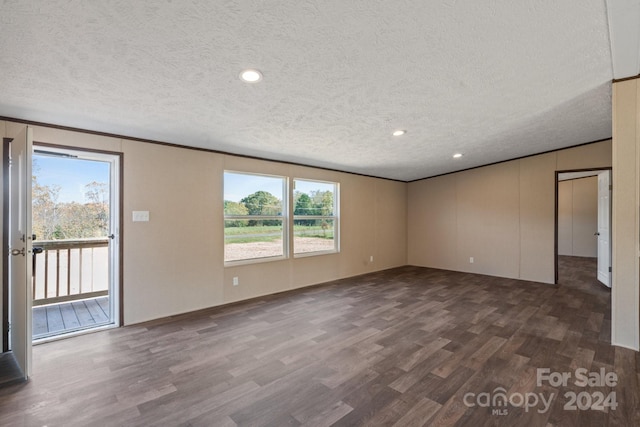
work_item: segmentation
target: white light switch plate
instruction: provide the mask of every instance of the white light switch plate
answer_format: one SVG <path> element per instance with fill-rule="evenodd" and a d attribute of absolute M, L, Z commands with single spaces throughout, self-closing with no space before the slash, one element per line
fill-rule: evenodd
<path fill-rule="evenodd" d="M 135 222 L 148 222 L 149 220 L 149 211 L 133 211 L 132 214 L 132 220 Z"/>

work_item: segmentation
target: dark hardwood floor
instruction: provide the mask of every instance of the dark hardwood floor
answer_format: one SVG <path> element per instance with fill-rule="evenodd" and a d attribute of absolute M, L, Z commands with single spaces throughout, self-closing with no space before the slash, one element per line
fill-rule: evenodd
<path fill-rule="evenodd" d="M 27 383 L 0 388 L 0 425 L 5 426 L 266 426 L 443 425 L 566 426 L 639 425 L 638 352 L 610 346 L 610 291 L 595 281 L 595 265 L 588 259 L 561 258 L 559 286 L 415 267 L 404 267 L 166 319 L 57 341 L 34 347 L 34 377 Z M 573 392 L 584 394 L 577 402 L 584 407 L 587 399 L 616 392 L 616 410 L 567 410 Z M 579 367 L 591 372 L 616 373 L 617 385 L 581 387 L 575 384 L 575 372 Z M 566 386 L 537 381 L 538 368 L 572 375 Z M 521 407 L 519 395 L 533 403 L 533 395 L 550 403 Z M 496 398 L 501 393 L 508 399 L 506 407 Z"/>

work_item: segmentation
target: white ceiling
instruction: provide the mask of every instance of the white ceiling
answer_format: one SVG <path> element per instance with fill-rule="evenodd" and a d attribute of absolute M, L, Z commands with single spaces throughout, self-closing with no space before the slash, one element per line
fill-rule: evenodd
<path fill-rule="evenodd" d="M 604 0 L 485 0 L 318 0 L 276 1 L 174 0 L 158 1 L 102 0 L 98 2 L 0 0 L 0 116 L 36 121 L 305 164 L 401 180 L 411 180 L 611 137 L 611 83 L 613 70 L 607 10 Z M 237 78 L 240 70 L 251 66 L 261 70 L 265 78 L 258 84 L 245 84 Z M 403 137 L 391 137 L 394 129 L 407 129 Z M 451 159 L 454 152 L 465 153 L 461 159 Z"/>
<path fill-rule="evenodd" d="M 612 49 L 613 75 L 615 79 L 621 79 L 636 75 L 640 73 L 640 0 L 606 0 L 610 38 Z"/>

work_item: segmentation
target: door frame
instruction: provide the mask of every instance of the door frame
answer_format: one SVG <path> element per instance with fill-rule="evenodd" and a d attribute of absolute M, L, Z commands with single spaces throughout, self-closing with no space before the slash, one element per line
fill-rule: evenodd
<path fill-rule="evenodd" d="M 118 318 L 114 319 L 120 327 L 124 325 L 124 313 L 123 258 L 123 245 L 124 239 L 123 222 L 124 187 L 123 182 L 124 172 L 124 156 L 122 152 L 117 152 L 105 150 L 86 148 L 47 143 L 38 141 L 33 141 L 34 146 L 91 153 L 111 155 L 117 157 L 118 169 L 118 219 L 119 236 L 118 251 L 116 255 L 118 264 L 117 288 L 118 294 Z M 4 247 L 8 246 L 8 197 L 8 155 L 9 157 L 8 148 L 12 138 L 3 138 L 2 152 L 3 172 L 3 243 Z M 8 274 L 8 260 L 3 256 L 2 299 L 2 352 L 8 351 L 8 302 L 9 285 Z"/>
<path fill-rule="evenodd" d="M 554 284 L 558 285 L 558 279 L 559 275 L 558 270 L 558 255 L 559 233 L 558 227 L 559 211 L 558 213 L 559 205 L 559 175 L 563 173 L 584 172 L 612 171 L 612 167 L 601 167 L 597 168 L 590 168 L 566 170 L 555 170 L 555 194 L 554 233 Z M 611 227 L 612 218 L 610 214 L 609 222 Z M 612 200 L 610 197 L 610 211 L 611 209 Z M 610 247 L 612 247 L 612 243 L 610 240 Z M 614 261 L 610 257 L 610 262 Z M 610 174 L 610 175 L 612 179 L 612 174 Z"/>
<path fill-rule="evenodd" d="M 34 147 L 40 147 L 74 151 L 109 155 L 117 157 L 118 167 L 118 217 L 118 222 L 119 236 L 117 259 L 118 265 L 118 290 L 118 320 L 117 318 L 118 328 L 124 325 L 124 309 L 123 264 L 123 243 L 124 239 L 123 224 L 123 212 L 124 196 L 123 198 L 124 189 L 123 180 L 124 176 L 123 172 L 124 168 L 124 153 L 104 150 L 80 147 L 49 143 L 33 140 Z"/>
<path fill-rule="evenodd" d="M 10 143 L 14 138 L 3 138 L 2 151 L 3 179 L 3 205 L 2 207 L 3 211 L 2 224 L 3 235 L 2 240 L 3 248 L 9 248 L 9 243 L 8 239 L 9 233 L 9 225 L 8 221 L 9 215 L 9 151 Z M 7 256 L 3 256 L 2 266 L 3 270 L 2 285 L 2 317 L 1 321 L 2 337 L 2 353 L 9 351 L 9 332 L 8 328 L 9 322 L 9 277 L 8 275 L 9 265 Z"/>

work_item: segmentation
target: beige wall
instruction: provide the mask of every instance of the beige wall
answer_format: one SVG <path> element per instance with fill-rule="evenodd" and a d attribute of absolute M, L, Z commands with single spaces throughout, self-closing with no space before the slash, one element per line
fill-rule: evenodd
<path fill-rule="evenodd" d="M 558 255 L 589 257 L 597 257 L 597 239 L 594 234 L 597 230 L 598 208 L 598 181 L 596 176 L 558 182 Z"/>
<path fill-rule="evenodd" d="M 612 271 L 612 343 L 618 345 L 638 350 L 640 345 L 639 254 L 639 227 L 640 215 L 638 206 L 640 201 L 640 79 L 613 83 L 613 157 L 612 228 L 612 254 L 613 258 Z"/>
<path fill-rule="evenodd" d="M 555 171 L 605 167 L 611 167 L 611 141 L 606 141 L 498 164 L 410 183 L 408 190 L 408 263 L 415 265 L 550 283 L 554 283 Z"/>
<path fill-rule="evenodd" d="M 397 182 L 311 168 L 119 139 L 35 126 L 34 141 L 77 147 L 122 152 L 124 156 L 123 250 L 124 320 L 129 324 L 190 311 L 406 264 L 406 183 Z M 223 247 L 223 173 L 225 169 L 340 182 L 341 230 L 341 253 L 229 267 L 224 268 Z M 0 122 L 3 134 L 11 138 L 24 125 Z M 150 222 L 132 222 L 132 210 L 149 210 Z M 232 277 L 239 277 L 240 286 L 232 286 Z"/>
<path fill-rule="evenodd" d="M 124 222 L 123 237 L 124 259 L 124 322 L 129 324 L 331 280 L 406 264 L 473 272 L 553 283 L 554 205 L 555 171 L 612 166 L 611 143 L 605 142 L 574 148 L 407 184 L 311 168 L 157 145 L 35 126 L 34 137 L 36 141 L 124 153 Z M 226 169 L 336 181 L 341 183 L 341 205 L 342 251 L 336 254 L 224 268 L 223 259 L 222 212 L 222 171 Z M 639 184 L 637 114 L 640 95 L 635 81 L 614 84 L 614 144 L 613 247 L 613 343 L 638 349 L 638 192 Z M 150 223 L 132 223 L 132 210 L 150 210 Z M 0 121 L 0 132 L 7 137 L 15 135 L 22 125 Z M 231 287 L 231 278 L 238 276 L 241 286 Z"/>

